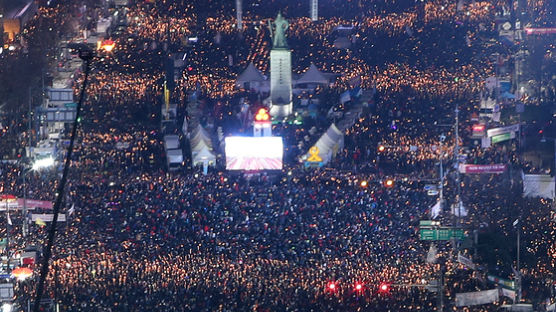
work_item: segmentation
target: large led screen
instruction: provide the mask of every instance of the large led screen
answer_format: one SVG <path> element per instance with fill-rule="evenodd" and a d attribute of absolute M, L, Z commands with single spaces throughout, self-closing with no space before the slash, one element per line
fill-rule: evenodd
<path fill-rule="evenodd" d="M 283 144 L 281 137 L 226 137 L 225 142 L 226 164 L 226 169 L 231 170 L 282 170 Z"/>

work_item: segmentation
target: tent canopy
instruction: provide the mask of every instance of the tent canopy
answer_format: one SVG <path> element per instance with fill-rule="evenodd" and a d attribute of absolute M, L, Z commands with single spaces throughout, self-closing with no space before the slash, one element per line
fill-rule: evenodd
<path fill-rule="evenodd" d="M 216 157 L 213 152 L 212 141 L 210 137 L 204 128 L 199 124 L 192 132 L 190 142 L 192 157 L 192 161 L 194 166 L 207 162 L 210 164 L 215 164 L 216 160 Z"/>
<path fill-rule="evenodd" d="M 236 83 L 255 82 L 262 82 L 266 80 L 265 78 L 260 71 L 256 68 L 252 62 L 251 62 L 245 70 L 240 74 L 236 80 Z"/>
<path fill-rule="evenodd" d="M 302 75 L 296 82 L 297 84 L 308 83 L 324 84 L 328 84 L 329 80 L 325 77 L 323 73 L 318 70 L 316 66 L 312 63 L 311 64 L 307 71 L 304 73 Z"/>

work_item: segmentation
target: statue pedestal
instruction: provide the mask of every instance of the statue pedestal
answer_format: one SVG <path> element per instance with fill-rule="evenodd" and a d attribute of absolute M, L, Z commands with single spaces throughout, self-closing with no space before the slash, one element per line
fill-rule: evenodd
<path fill-rule="evenodd" d="M 270 53 L 270 113 L 272 117 L 281 118 L 287 117 L 293 113 L 292 92 L 292 83 L 291 60 L 291 51 L 287 49 L 272 49 Z"/>

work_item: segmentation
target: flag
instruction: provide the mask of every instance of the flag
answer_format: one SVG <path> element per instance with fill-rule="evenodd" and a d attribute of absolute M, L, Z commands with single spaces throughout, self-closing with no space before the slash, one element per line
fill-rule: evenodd
<path fill-rule="evenodd" d="M 457 11 L 459 12 L 463 10 L 464 9 L 464 5 L 463 0 L 458 0 L 456 7 Z"/>
<path fill-rule="evenodd" d="M 12 223 L 11 217 L 10 219 L 10 215 L 8 212 L 7 217 L 7 222 L 10 226 L 14 225 Z"/>
<path fill-rule="evenodd" d="M 518 225 L 519 223 L 519 219 L 516 219 L 513 223 L 513 225 L 514 227 Z"/>
<path fill-rule="evenodd" d="M 42 219 L 38 218 L 35 220 L 35 222 L 37 225 L 43 227 L 41 226 L 46 226 L 46 224 Z"/>
<path fill-rule="evenodd" d="M 413 37 L 413 30 L 408 26 L 405 27 L 405 32 L 408 36 Z"/>
<path fill-rule="evenodd" d="M 426 259 L 426 263 L 434 263 L 436 262 L 437 254 L 437 249 L 433 242 L 431 243 Z"/>
<path fill-rule="evenodd" d="M 436 204 L 431 208 L 431 218 L 433 219 L 437 218 L 440 214 L 442 210 L 442 200 L 438 200 Z"/>
<path fill-rule="evenodd" d="M 515 276 L 518 277 L 520 276 L 520 274 L 512 265 L 512 270 Z"/>
<path fill-rule="evenodd" d="M 350 90 L 346 91 L 340 95 L 340 102 L 343 104 L 347 102 L 351 101 L 350 91 L 348 91 Z"/>
<path fill-rule="evenodd" d="M 459 205 L 453 205 L 452 208 L 452 213 L 456 216 L 460 217 L 464 217 L 468 215 L 468 213 L 466 209 L 463 205 L 461 201 L 457 204 Z"/>
<path fill-rule="evenodd" d="M 556 311 L 556 303 L 554 303 L 552 304 L 547 306 L 546 311 Z"/>
<path fill-rule="evenodd" d="M 70 216 L 74 213 L 75 209 L 75 205 L 73 202 L 72 205 L 70 209 L 68 211 L 68 216 Z"/>

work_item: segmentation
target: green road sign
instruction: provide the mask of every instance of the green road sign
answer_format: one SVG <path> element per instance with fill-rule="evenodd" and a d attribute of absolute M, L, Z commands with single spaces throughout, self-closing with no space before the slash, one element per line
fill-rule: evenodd
<path fill-rule="evenodd" d="M 437 240 L 450 240 L 454 238 L 458 240 L 464 240 L 465 236 L 463 229 L 456 229 L 444 227 L 445 228 L 420 228 L 420 240 L 432 241 Z"/>
<path fill-rule="evenodd" d="M 433 229 L 420 229 L 420 240 L 437 240 L 437 231 Z"/>
<path fill-rule="evenodd" d="M 433 226 L 434 221 L 432 220 L 421 220 L 419 224 L 421 226 L 419 227 L 428 226 Z"/>
<path fill-rule="evenodd" d="M 512 139 L 512 137 L 511 132 L 507 132 L 499 135 L 493 136 L 491 139 L 492 144 L 494 144 L 508 140 Z"/>

